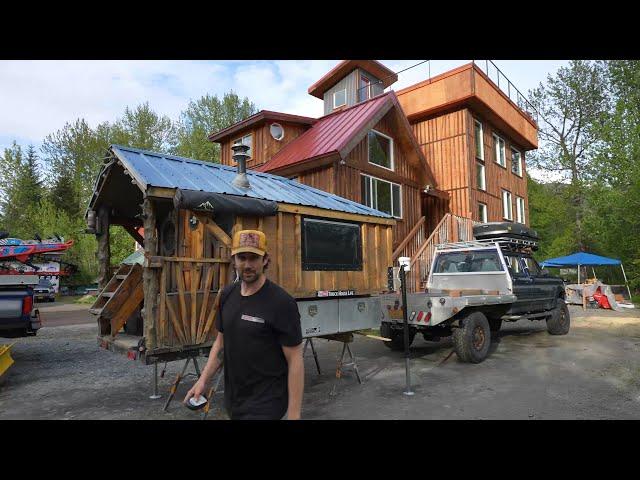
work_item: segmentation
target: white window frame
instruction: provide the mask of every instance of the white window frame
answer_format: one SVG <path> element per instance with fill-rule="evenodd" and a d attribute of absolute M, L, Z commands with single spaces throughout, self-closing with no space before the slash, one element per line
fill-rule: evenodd
<path fill-rule="evenodd" d="M 511 171 L 516 175 L 522 178 L 523 174 L 522 163 L 522 153 L 517 149 L 513 147 L 511 147 L 512 162 L 512 166 Z M 519 157 L 518 162 L 518 172 L 514 172 L 513 169 L 513 153 L 515 152 L 517 153 Z"/>
<path fill-rule="evenodd" d="M 239 143 L 243 145 L 248 145 L 244 142 L 246 138 L 251 138 L 251 143 L 250 148 L 247 152 L 248 156 L 249 154 L 249 159 L 253 159 L 253 138 L 252 140 L 253 135 L 254 134 L 250 133 L 234 140 L 231 145 L 235 145 Z"/>
<path fill-rule="evenodd" d="M 501 137 L 494 133 L 493 135 L 494 141 L 494 147 L 495 163 L 506 169 L 507 168 L 506 163 L 506 144 L 505 140 Z M 502 158 L 504 159 L 504 163 L 500 163 L 500 152 L 502 152 Z"/>
<path fill-rule="evenodd" d="M 486 191 L 486 168 L 483 162 L 477 161 L 476 159 L 476 178 L 477 176 L 477 172 L 478 166 L 482 166 L 482 185 L 478 184 L 477 188 L 482 191 Z"/>
<path fill-rule="evenodd" d="M 484 135 L 482 122 L 476 119 L 474 119 L 474 137 L 476 144 L 476 158 L 483 160 L 484 160 L 484 142 L 483 137 Z M 477 146 L 478 140 L 475 136 L 475 125 L 479 125 L 480 129 L 480 139 L 479 137 L 480 145 L 480 156 L 477 155 Z"/>
<path fill-rule="evenodd" d="M 525 215 L 525 203 L 524 198 L 516 196 L 516 221 L 519 223 L 525 224 L 526 220 Z"/>
<path fill-rule="evenodd" d="M 502 209 L 503 219 L 506 220 L 513 221 L 513 214 L 512 195 L 510 191 L 502 189 Z M 508 211 L 507 213 L 504 208 L 508 206 Z M 508 215 L 505 215 L 506 212 Z"/>
<path fill-rule="evenodd" d="M 370 76 L 365 75 L 361 73 L 360 76 L 360 80 L 358 88 L 358 101 L 361 102 L 368 100 L 372 98 L 372 83 L 369 77 Z M 366 97 L 364 100 L 360 100 L 360 92 L 364 92 L 362 91 L 367 91 Z M 366 89 L 361 85 L 361 84 L 364 78 L 367 82 Z"/>
<path fill-rule="evenodd" d="M 479 221 L 483 223 L 487 223 L 488 221 L 488 209 L 487 204 L 486 204 L 482 202 L 478 202 L 479 207 L 482 207 L 483 214 L 482 218 L 479 219 Z"/>
<path fill-rule="evenodd" d="M 387 170 L 391 171 L 395 171 L 394 156 L 394 140 L 393 138 L 374 129 L 371 129 L 370 132 L 373 132 L 390 140 L 390 160 L 391 168 L 386 167 L 372 162 L 370 160 L 370 150 L 369 131 L 367 134 L 367 157 L 368 163 L 377 167 Z"/>
<path fill-rule="evenodd" d="M 346 88 L 343 89 L 339 90 L 338 90 L 333 93 L 333 109 L 334 109 L 338 108 L 347 104 L 347 95 Z M 337 105 L 336 104 L 336 94 L 341 92 L 344 92 L 344 103 Z"/>
<path fill-rule="evenodd" d="M 368 206 L 377 210 L 377 189 L 376 184 L 372 181 L 375 180 L 387 183 L 391 185 L 399 186 L 399 197 L 400 201 L 399 210 L 399 216 L 391 214 L 394 218 L 403 219 L 403 205 L 402 185 L 383 179 L 367 174 L 361 173 L 361 176 L 366 178 L 369 183 L 370 199 L 370 204 L 362 203 L 367 206 Z M 391 189 L 391 211 L 394 211 L 393 189 Z M 364 192 L 361 192 L 362 196 L 364 196 Z"/>

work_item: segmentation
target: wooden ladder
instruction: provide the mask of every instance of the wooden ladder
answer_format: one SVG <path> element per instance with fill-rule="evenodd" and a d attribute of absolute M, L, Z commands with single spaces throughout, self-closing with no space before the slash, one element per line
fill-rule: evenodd
<path fill-rule="evenodd" d="M 142 281 L 142 266 L 136 263 L 132 265 L 122 264 L 104 288 L 99 294 L 97 299 L 89 310 L 92 314 L 96 315 L 101 335 L 110 335 L 114 337 L 144 300 Z"/>

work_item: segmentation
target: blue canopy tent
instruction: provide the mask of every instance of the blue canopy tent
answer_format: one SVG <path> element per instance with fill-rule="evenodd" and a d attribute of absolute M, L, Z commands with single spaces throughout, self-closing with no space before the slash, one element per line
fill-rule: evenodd
<path fill-rule="evenodd" d="M 542 262 L 541 265 L 543 268 L 548 267 L 556 268 L 567 267 L 577 267 L 578 271 L 578 283 L 580 283 L 580 266 L 587 266 L 620 265 L 625 280 L 625 284 L 630 295 L 627 278 L 621 260 L 601 256 L 584 252 L 578 252 L 567 256 L 548 259 Z"/>

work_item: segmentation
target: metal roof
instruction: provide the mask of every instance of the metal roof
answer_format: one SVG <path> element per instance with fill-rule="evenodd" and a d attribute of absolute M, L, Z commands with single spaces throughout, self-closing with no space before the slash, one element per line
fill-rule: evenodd
<path fill-rule="evenodd" d="M 214 163 L 201 161 L 112 144 L 110 148 L 144 190 L 152 186 L 156 187 L 175 188 L 243 196 L 297 205 L 302 205 L 349 213 L 386 218 L 392 218 L 390 215 L 350 200 L 323 191 L 280 176 L 248 170 L 247 175 L 252 186 L 247 190 L 236 187 L 231 183 L 237 174 L 236 168 Z"/>
<path fill-rule="evenodd" d="M 391 97 L 392 91 L 339 112 L 330 114 L 319 119 L 312 127 L 279 151 L 266 163 L 256 168 L 255 171 L 266 172 L 295 164 L 301 161 L 324 156 L 333 153 L 339 153 L 357 133 L 359 133 L 383 106 L 388 105 L 393 101 Z"/>

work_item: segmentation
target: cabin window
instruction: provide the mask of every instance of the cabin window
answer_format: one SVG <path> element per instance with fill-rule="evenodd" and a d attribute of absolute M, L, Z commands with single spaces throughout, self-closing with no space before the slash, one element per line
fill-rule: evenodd
<path fill-rule="evenodd" d="M 520 223 L 525 224 L 525 203 L 524 199 L 520 197 L 516 197 L 516 221 Z"/>
<path fill-rule="evenodd" d="M 487 205 L 483 203 L 479 202 L 478 205 L 478 218 L 480 222 L 485 223 L 488 221 L 487 209 Z"/>
<path fill-rule="evenodd" d="M 361 180 L 362 204 L 389 214 L 397 218 L 402 218 L 401 185 L 366 175 L 361 175 Z"/>
<path fill-rule="evenodd" d="M 475 138 L 476 158 L 484 160 L 484 155 L 483 134 L 483 130 L 482 123 L 477 120 L 474 120 L 475 126 Z"/>
<path fill-rule="evenodd" d="M 273 138 L 278 141 L 282 140 L 284 137 L 284 131 L 283 127 L 279 124 L 278 123 L 274 123 L 270 125 L 270 133 Z"/>
<path fill-rule="evenodd" d="M 340 90 L 333 93 L 333 108 L 335 109 L 341 106 L 346 105 L 346 88 L 341 90 Z"/>
<path fill-rule="evenodd" d="M 512 203 L 512 196 L 510 192 L 506 190 L 502 190 L 503 210 L 503 218 L 506 220 L 513 220 Z"/>
<path fill-rule="evenodd" d="M 493 137 L 494 141 L 494 156 L 495 162 L 502 166 L 506 168 L 505 145 L 505 141 L 494 133 Z"/>
<path fill-rule="evenodd" d="M 368 154 L 369 162 L 378 166 L 392 170 L 394 169 L 393 154 L 393 139 L 390 137 L 374 130 L 371 130 L 368 134 Z"/>
<path fill-rule="evenodd" d="M 252 152 L 252 134 L 249 134 L 237 139 L 233 141 L 233 145 L 237 145 L 239 144 L 246 145 L 250 147 L 247 153 L 251 159 L 253 157 Z"/>
<path fill-rule="evenodd" d="M 477 182 L 477 188 L 481 190 L 486 190 L 485 171 L 485 167 L 483 163 L 481 162 L 476 162 Z"/>
<path fill-rule="evenodd" d="M 441 253 L 437 257 L 434 266 L 433 273 L 437 275 L 442 274 L 447 275 L 449 274 L 475 272 L 473 273 L 488 272 L 497 272 L 504 271 L 504 268 L 496 250 L 486 250 L 482 251 Z"/>
<path fill-rule="evenodd" d="M 362 249 L 361 228 L 359 224 L 346 222 L 325 220 L 314 218 L 302 218 L 302 270 L 327 270 L 362 271 Z"/>
<path fill-rule="evenodd" d="M 363 75 L 360 76 L 360 81 L 358 93 L 358 101 L 360 102 L 368 100 L 372 97 L 371 92 L 371 82 L 369 78 Z"/>
<path fill-rule="evenodd" d="M 517 175 L 521 177 L 522 177 L 522 167 L 521 154 L 518 150 L 512 149 L 511 148 L 512 162 L 512 172 Z"/>

